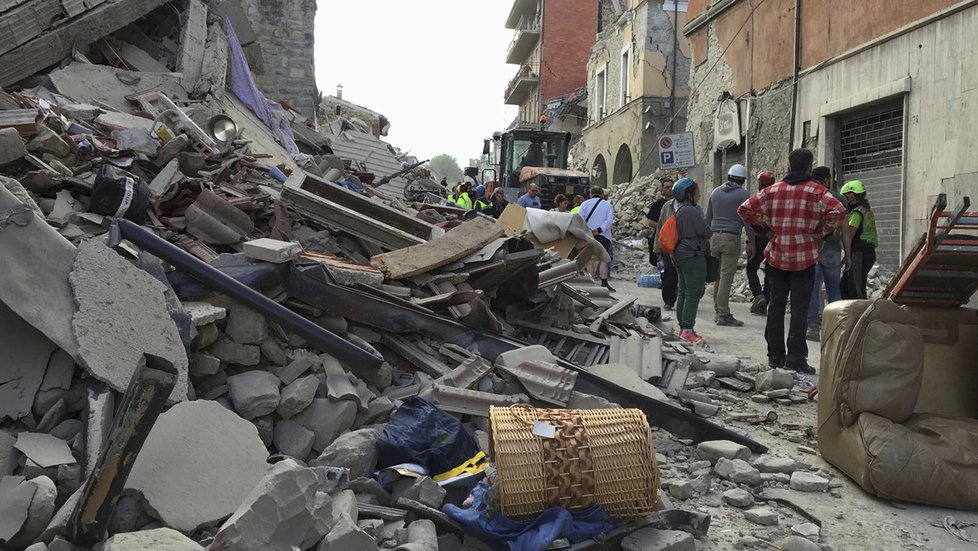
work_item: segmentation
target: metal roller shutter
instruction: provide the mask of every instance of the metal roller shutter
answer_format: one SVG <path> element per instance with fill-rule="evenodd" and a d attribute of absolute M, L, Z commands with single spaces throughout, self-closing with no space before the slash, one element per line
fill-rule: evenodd
<path fill-rule="evenodd" d="M 900 243 L 902 234 L 903 168 L 903 102 L 888 104 L 868 112 L 864 111 L 841 119 L 839 141 L 842 159 L 841 182 L 859 180 L 863 182 L 871 205 L 876 217 L 879 242 L 877 252 L 878 264 L 892 272 L 896 270 L 901 262 Z"/>

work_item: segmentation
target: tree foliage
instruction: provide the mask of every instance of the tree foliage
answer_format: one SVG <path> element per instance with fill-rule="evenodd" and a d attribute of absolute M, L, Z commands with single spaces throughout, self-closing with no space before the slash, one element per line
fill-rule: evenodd
<path fill-rule="evenodd" d="M 428 164 L 429 169 L 437 179 L 446 178 L 451 185 L 462 180 L 463 175 L 463 171 L 455 158 L 447 154 L 441 154 L 431 158 Z"/>

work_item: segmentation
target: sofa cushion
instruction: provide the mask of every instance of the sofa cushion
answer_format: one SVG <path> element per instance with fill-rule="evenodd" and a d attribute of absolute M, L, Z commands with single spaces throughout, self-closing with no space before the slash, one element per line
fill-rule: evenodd
<path fill-rule="evenodd" d="M 869 477 L 878 497 L 919 502 L 960 509 L 978 510 L 978 420 L 915 413 L 903 424 L 894 423 L 883 417 L 870 413 L 864 413 L 859 416 L 857 425 L 869 456 Z"/>
<path fill-rule="evenodd" d="M 913 413 L 920 389 L 923 373 L 923 339 L 909 310 L 886 300 L 877 300 L 860 316 L 847 340 L 841 360 L 842 368 L 835 373 L 838 378 L 837 391 L 841 417 L 844 426 L 850 426 L 861 413 L 873 413 L 897 423 L 903 422 Z"/>

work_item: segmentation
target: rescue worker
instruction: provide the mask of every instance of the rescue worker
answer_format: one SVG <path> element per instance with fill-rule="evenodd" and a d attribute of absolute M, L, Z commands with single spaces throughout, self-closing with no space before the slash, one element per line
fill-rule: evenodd
<path fill-rule="evenodd" d="M 485 197 L 485 186 L 479 184 L 475 189 L 473 193 L 474 197 L 473 202 L 473 208 L 480 211 L 488 207 L 489 203 L 488 198 Z"/>
<path fill-rule="evenodd" d="M 714 287 L 713 294 L 716 324 L 722 326 L 740 327 L 745 324 L 733 316 L 729 304 L 731 289 L 741 252 L 741 238 L 746 226 L 747 240 L 751 241 L 753 232 L 743 221 L 737 213 L 738 207 L 749 198 L 750 194 L 744 187 L 747 177 L 747 171 L 743 164 L 734 164 L 729 168 L 727 181 L 712 191 L 708 202 L 705 219 L 712 229 L 710 255 L 720 260 L 720 276 Z M 747 255 L 750 259 L 754 253 L 753 249 L 747 249 Z"/>
<path fill-rule="evenodd" d="M 481 210 L 482 213 L 492 217 L 498 219 L 509 203 L 505 198 L 505 196 L 503 188 L 496 188 L 493 193 L 488 206 Z"/>
<path fill-rule="evenodd" d="M 465 209 L 472 209 L 474 201 L 471 192 L 471 183 L 466 182 L 461 185 L 459 194 L 457 198 L 454 202 L 456 206 Z"/>
<path fill-rule="evenodd" d="M 575 195 L 573 199 L 574 206 L 570 212 L 575 213 L 579 213 L 581 205 L 584 203 L 585 199 L 582 195 Z"/>
<path fill-rule="evenodd" d="M 844 272 L 842 278 L 842 298 L 850 300 L 867 298 L 867 283 L 869 273 L 876 261 L 876 249 L 878 245 L 878 236 L 874 214 L 869 203 L 864 185 L 857 179 L 846 183 L 840 190 L 849 207 L 848 221 L 849 231 L 846 237 L 850 244 L 849 249 L 852 255 L 849 269 Z"/>

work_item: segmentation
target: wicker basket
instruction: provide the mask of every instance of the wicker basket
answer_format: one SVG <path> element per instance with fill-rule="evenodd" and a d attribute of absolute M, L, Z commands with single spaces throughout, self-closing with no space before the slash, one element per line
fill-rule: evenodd
<path fill-rule="evenodd" d="M 619 408 L 591 410 L 539 409 L 520 403 L 514 407 L 490 407 L 491 434 L 490 451 L 498 471 L 500 507 L 504 515 L 520 519 L 535 516 L 550 506 L 560 506 L 574 512 L 600 503 L 613 518 L 645 516 L 655 511 L 658 499 L 659 478 L 650 428 L 646 417 L 640 410 Z M 553 438 L 534 434 L 534 425 L 543 422 L 537 428 L 546 433 L 552 425 L 556 430 Z"/>

